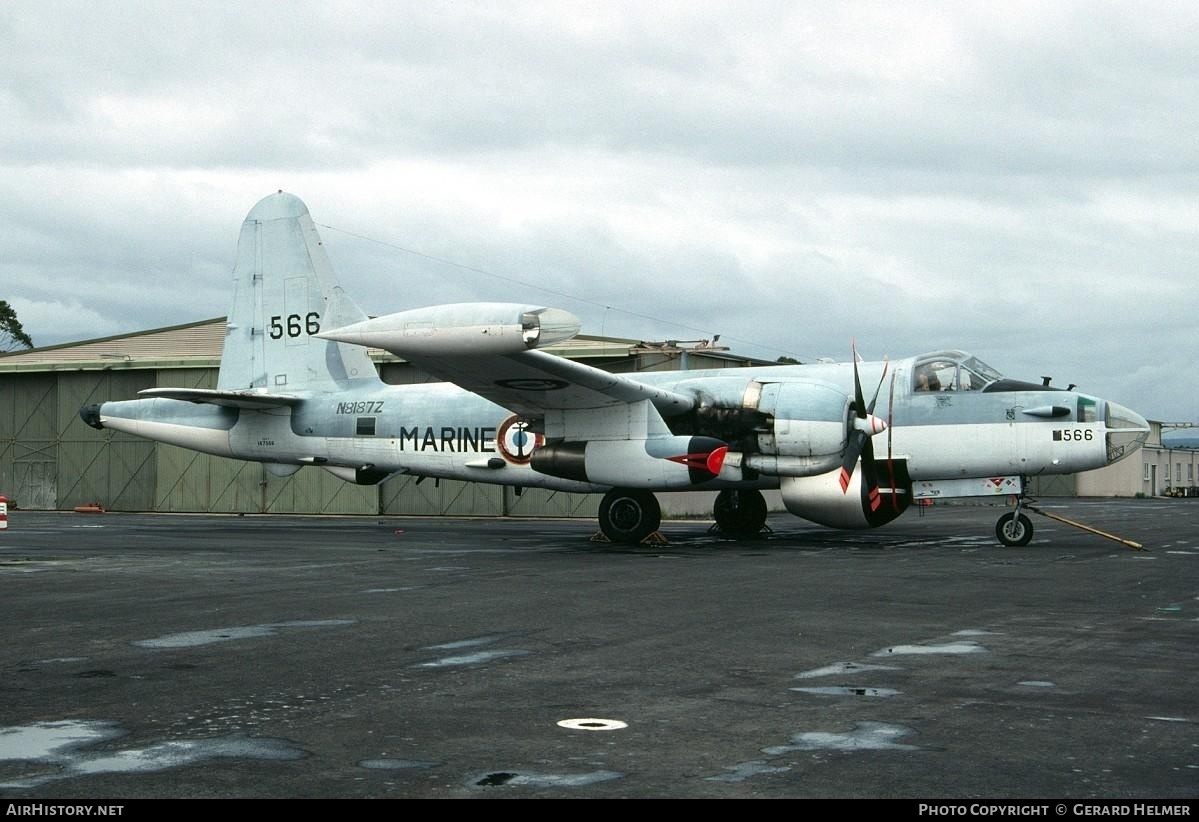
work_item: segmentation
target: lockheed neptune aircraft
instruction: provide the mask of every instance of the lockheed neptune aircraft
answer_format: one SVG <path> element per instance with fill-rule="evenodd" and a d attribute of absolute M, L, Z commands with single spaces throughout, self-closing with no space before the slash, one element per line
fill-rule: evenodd
<path fill-rule="evenodd" d="M 1139 448 L 1150 430 L 1145 419 L 1116 403 L 1077 392 L 1010 380 L 974 357 L 951 350 L 890 362 L 770 366 L 625 375 L 609 373 L 538 350 L 579 332 L 579 320 L 561 309 L 510 303 L 468 303 L 419 308 L 369 319 L 340 287 L 305 204 L 281 191 L 255 204 L 242 225 L 217 390 L 148 388 L 140 399 L 85 406 L 80 414 L 87 423 L 217 455 L 261 462 L 280 476 L 314 465 L 352 483 L 375 484 L 400 474 L 604 494 L 598 517 L 602 532 L 614 542 L 637 543 L 659 529 L 660 513 L 655 490 L 715 490 L 715 521 L 726 534 L 747 535 L 761 531 L 768 511 L 761 489 L 779 489 L 786 508 L 799 517 L 836 528 L 869 528 L 888 523 L 918 499 L 1023 493 L 1028 476 L 1071 473 L 1107 465 Z M 379 379 L 366 347 L 382 348 L 447 382 L 422 385 L 387 385 Z M 1018 506 L 997 523 L 996 534 L 1004 544 L 1027 544 L 1033 528 Z M 862 382 L 877 386 L 866 403 Z"/>

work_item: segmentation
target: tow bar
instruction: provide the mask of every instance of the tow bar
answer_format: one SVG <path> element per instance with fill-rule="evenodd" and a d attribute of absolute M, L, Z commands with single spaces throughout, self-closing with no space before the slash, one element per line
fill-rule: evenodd
<path fill-rule="evenodd" d="M 1125 539 L 1056 514 L 1049 513 L 1025 501 L 1021 507 L 1043 516 L 1080 529 L 1093 534 L 1118 542 L 1136 551 L 1147 551 L 1141 543 Z"/>

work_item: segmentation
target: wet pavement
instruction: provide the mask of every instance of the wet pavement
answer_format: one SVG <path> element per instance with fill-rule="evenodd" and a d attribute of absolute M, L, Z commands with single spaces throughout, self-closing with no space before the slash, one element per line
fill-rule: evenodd
<path fill-rule="evenodd" d="M 558 796 L 1194 797 L 1199 790 L 1199 506 L 1196 500 L 1057 501 L 1042 507 L 1146 544 L 1145 554 L 1036 516 L 1037 535 L 1027 548 L 1001 548 L 992 541 L 997 509 L 939 506 L 864 534 L 829 531 L 786 516 L 771 517 L 771 537 L 738 544 L 709 535 L 706 522 L 666 523 L 670 544 L 632 548 L 587 541 L 595 527 L 584 521 L 51 514 L 15 511 L 0 538 L 0 614 L 8 639 L 0 648 L 0 797 L 409 797 Z"/>

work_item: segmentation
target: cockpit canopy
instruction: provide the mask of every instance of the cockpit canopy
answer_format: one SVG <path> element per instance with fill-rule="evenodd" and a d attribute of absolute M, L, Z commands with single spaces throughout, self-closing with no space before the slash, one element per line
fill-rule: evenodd
<path fill-rule="evenodd" d="M 988 385 L 1004 378 L 1000 373 L 977 358 L 964 352 L 951 350 L 931 353 L 917 358 L 912 371 L 912 390 L 918 392 L 961 391 L 982 391 Z"/>

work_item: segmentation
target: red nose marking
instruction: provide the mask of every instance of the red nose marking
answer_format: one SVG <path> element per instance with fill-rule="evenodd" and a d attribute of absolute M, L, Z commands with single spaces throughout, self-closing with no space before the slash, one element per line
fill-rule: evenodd
<path fill-rule="evenodd" d="M 708 453 L 694 453 L 665 458 L 671 461 L 676 462 L 693 469 L 702 469 L 714 476 L 718 475 L 728 452 L 728 446 L 721 446 Z"/>
<path fill-rule="evenodd" d="M 707 470 L 714 476 L 718 475 L 729 450 L 727 446 L 722 446 L 712 451 L 708 456 L 706 462 Z"/>

